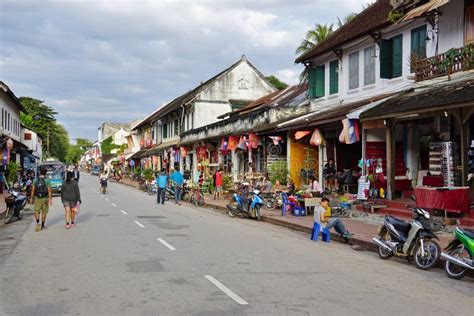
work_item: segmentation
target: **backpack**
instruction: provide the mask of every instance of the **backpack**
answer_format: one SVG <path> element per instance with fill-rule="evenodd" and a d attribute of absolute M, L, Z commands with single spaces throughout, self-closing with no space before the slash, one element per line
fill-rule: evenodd
<path fill-rule="evenodd" d="M 35 196 L 38 198 L 43 198 L 47 196 L 48 194 L 48 189 L 46 183 L 44 179 L 40 178 L 37 182 L 35 188 Z"/>

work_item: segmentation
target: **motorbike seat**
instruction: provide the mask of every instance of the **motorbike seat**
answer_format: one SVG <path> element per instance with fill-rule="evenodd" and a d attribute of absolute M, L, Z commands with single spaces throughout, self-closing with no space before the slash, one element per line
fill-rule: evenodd
<path fill-rule="evenodd" d="M 460 228 L 460 229 L 464 234 L 473 239 L 474 239 L 474 230 L 467 229 L 465 228 Z"/>
<path fill-rule="evenodd" d="M 395 217 L 391 216 L 386 216 L 386 221 L 393 225 L 401 228 L 405 228 L 407 231 L 410 227 L 411 229 L 411 224 L 408 223 Z"/>

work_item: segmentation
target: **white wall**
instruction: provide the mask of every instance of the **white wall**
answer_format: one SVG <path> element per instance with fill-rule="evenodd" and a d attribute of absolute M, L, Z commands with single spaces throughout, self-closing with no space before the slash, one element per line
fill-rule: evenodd
<path fill-rule="evenodd" d="M 229 103 L 222 103 L 200 102 L 195 102 L 194 121 L 194 128 L 198 128 L 207 125 L 211 124 L 218 121 L 217 117 L 225 113 L 232 111 L 232 109 Z"/>
<path fill-rule="evenodd" d="M 370 37 L 360 38 L 342 47 L 343 53 L 342 60 L 339 61 L 339 82 L 338 93 L 333 95 L 329 95 L 330 80 L 329 67 L 329 63 L 338 58 L 334 53 L 322 55 L 313 59 L 313 65 L 325 65 L 325 96 L 311 101 L 313 109 L 318 108 L 336 107 L 340 104 L 345 104 L 365 99 L 377 95 L 395 92 L 411 87 L 414 82 L 410 67 L 409 60 L 411 53 L 411 30 L 423 25 L 427 25 L 427 30 L 431 30 L 431 26 L 424 18 L 413 20 L 389 27 L 382 31 L 382 39 L 388 39 L 401 34 L 403 35 L 403 47 L 402 76 L 397 78 L 389 79 L 384 79 L 380 78 L 380 50 L 374 39 Z M 463 0 L 453 0 L 448 4 L 441 7 L 442 15 L 440 18 L 439 31 L 439 46 L 438 53 L 443 53 L 451 48 L 463 46 L 464 38 L 463 12 L 464 4 Z M 375 83 L 364 87 L 364 48 L 375 45 L 376 56 L 375 61 Z M 359 88 L 351 90 L 349 90 L 349 55 L 359 50 Z M 426 41 L 427 57 L 435 56 L 436 40 Z M 431 38 L 432 33 L 428 31 Z"/>
<path fill-rule="evenodd" d="M 2 90 L 0 90 L 0 107 L 2 112 L 0 114 L 0 130 L 2 134 L 12 139 L 17 141 L 21 141 L 21 135 L 20 114 L 20 110 L 17 106 L 13 101 L 9 95 Z"/>

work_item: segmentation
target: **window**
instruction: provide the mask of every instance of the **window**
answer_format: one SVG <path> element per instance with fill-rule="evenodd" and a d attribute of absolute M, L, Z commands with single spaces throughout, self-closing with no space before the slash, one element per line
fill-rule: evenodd
<path fill-rule="evenodd" d="M 415 29 L 414 28 L 411 32 L 411 58 L 416 58 L 414 59 L 418 60 L 426 58 L 426 41 L 425 41 L 427 34 L 426 25 L 423 26 Z M 415 72 L 413 68 L 411 68 L 411 72 Z"/>
<path fill-rule="evenodd" d="M 364 85 L 368 85 L 376 83 L 375 82 L 375 58 L 373 57 L 375 52 L 375 46 L 367 47 L 364 51 Z"/>
<path fill-rule="evenodd" d="M 162 138 L 164 139 L 168 138 L 168 124 L 163 124 L 162 127 Z"/>
<path fill-rule="evenodd" d="M 2 107 L 2 121 L 1 125 L 2 123 L 2 128 L 4 128 L 4 111 Z"/>
<path fill-rule="evenodd" d="M 11 125 L 11 120 L 10 113 L 8 113 L 8 121 L 7 119 L 8 126 L 7 130 L 10 131 Z"/>
<path fill-rule="evenodd" d="M 355 89 L 359 87 L 359 52 L 356 52 L 349 55 L 349 90 Z"/>
<path fill-rule="evenodd" d="M 325 67 L 326 66 L 322 65 L 320 66 L 315 67 L 317 68 L 310 68 L 309 75 L 309 77 L 308 94 L 311 99 L 317 98 L 324 97 L 325 93 L 325 80 L 324 71 Z"/>
<path fill-rule="evenodd" d="M 380 74 L 381 78 L 389 79 L 398 77 L 402 76 L 402 58 L 403 52 L 402 39 L 402 35 L 399 35 L 388 40 L 381 40 L 380 59 Z"/>
<path fill-rule="evenodd" d="M 338 77 L 338 73 L 339 61 L 337 60 L 330 62 L 330 81 L 329 94 L 337 94 L 338 92 L 338 82 L 339 78 Z"/>
<path fill-rule="evenodd" d="M 174 136 L 180 135 L 179 134 L 179 121 L 177 118 L 174 122 Z"/>
<path fill-rule="evenodd" d="M 30 133 L 25 133 L 24 136 L 24 140 L 31 140 L 32 136 L 32 134 Z"/>
<path fill-rule="evenodd" d="M 465 44 L 470 44 L 474 43 L 474 2 L 472 1 L 466 1 L 465 10 L 465 20 L 464 18 L 465 24 Z"/>

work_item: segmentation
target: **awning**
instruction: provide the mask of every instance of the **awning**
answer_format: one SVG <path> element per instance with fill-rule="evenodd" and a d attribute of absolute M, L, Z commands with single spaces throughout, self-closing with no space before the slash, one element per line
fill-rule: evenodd
<path fill-rule="evenodd" d="M 129 160 L 135 153 L 135 152 L 128 154 L 125 156 L 125 160 Z"/>
<path fill-rule="evenodd" d="M 147 151 L 148 150 L 142 150 L 138 151 L 133 154 L 129 157 L 128 156 L 127 160 L 130 159 L 142 158 Z"/>
<path fill-rule="evenodd" d="M 395 96 L 391 96 L 386 98 L 385 98 L 365 105 L 347 114 L 346 117 L 349 119 L 359 119 L 360 114 L 375 107 L 380 104 Z"/>
<path fill-rule="evenodd" d="M 179 142 L 179 139 L 175 139 L 165 142 L 164 142 L 146 151 L 146 154 L 143 156 L 149 156 L 158 154 L 159 152 L 164 150 L 170 147 L 176 146 Z"/>
<path fill-rule="evenodd" d="M 432 0 L 410 11 L 403 17 L 401 21 L 405 21 L 417 18 L 428 12 L 436 9 L 450 2 L 450 0 Z"/>

